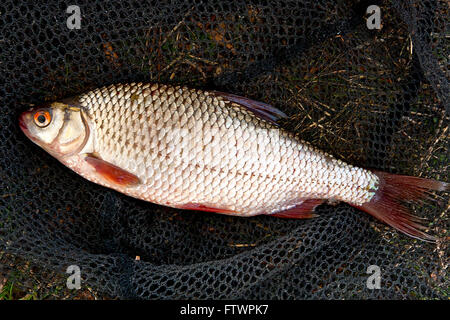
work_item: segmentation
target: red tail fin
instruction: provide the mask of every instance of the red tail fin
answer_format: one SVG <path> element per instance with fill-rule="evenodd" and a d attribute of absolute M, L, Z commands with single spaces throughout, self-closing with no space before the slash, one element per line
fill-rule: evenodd
<path fill-rule="evenodd" d="M 435 242 L 436 238 L 422 231 L 427 228 L 420 224 L 421 218 L 412 215 L 406 207 L 401 203 L 416 202 L 422 199 L 428 199 L 431 190 L 442 191 L 449 190 L 450 184 L 433 180 L 408 176 L 391 174 L 383 172 L 375 172 L 380 179 L 379 188 L 372 200 L 360 206 L 355 206 L 400 231 L 412 237 L 426 241 Z"/>

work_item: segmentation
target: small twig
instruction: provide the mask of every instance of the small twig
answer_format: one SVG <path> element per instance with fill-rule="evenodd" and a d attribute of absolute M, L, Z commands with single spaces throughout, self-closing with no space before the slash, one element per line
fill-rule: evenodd
<path fill-rule="evenodd" d="M 217 65 L 219 63 L 211 61 L 210 61 L 206 59 L 195 56 L 191 54 L 188 54 L 188 57 L 192 58 L 199 61 L 203 62 L 207 64 L 213 65 Z"/>
<path fill-rule="evenodd" d="M 197 65 L 191 61 L 189 60 L 184 60 L 183 63 L 185 63 L 191 66 L 195 69 L 199 71 L 202 75 L 205 80 L 207 78 L 206 75 L 202 69 Z"/>

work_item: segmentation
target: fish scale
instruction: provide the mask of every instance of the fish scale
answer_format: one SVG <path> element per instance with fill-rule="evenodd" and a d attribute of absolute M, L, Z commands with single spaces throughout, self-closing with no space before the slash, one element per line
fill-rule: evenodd
<path fill-rule="evenodd" d="M 361 204 L 370 200 L 374 194 L 370 187 L 378 184 L 378 177 L 369 171 L 347 165 L 320 151 L 313 148 L 298 137 L 259 117 L 240 105 L 212 93 L 188 88 L 153 84 L 132 83 L 127 85 L 115 85 L 95 90 L 80 96 L 79 101 L 94 125 L 95 136 L 94 151 L 103 159 L 137 176 L 142 183 L 136 187 L 113 186 L 120 191 L 135 197 L 158 203 L 177 207 L 188 203 L 213 204 L 218 207 L 234 211 L 241 215 L 277 212 L 293 206 L 308 198 L 332 198 L 356 204 Z"/>

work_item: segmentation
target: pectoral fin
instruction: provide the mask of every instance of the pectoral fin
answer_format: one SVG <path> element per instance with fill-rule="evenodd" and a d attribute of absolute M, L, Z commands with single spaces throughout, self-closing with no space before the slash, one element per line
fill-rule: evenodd
<path fill-rule="evenodd" d="M 124 187 L 128 187 L 133 186 L 140 184 L 139 178 L 133 174 L 126 171 L 120 168 L 93 155 L 88 154 L 85 158 L 86 162 L 93 167 L 97 174 L 99 175 L 107 181 L 112 184 L 117 185 Z"/>

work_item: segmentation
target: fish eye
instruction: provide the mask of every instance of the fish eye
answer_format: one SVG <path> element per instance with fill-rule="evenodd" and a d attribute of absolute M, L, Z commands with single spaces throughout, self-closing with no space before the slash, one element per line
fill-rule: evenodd
<path fill-rule="evenodd" d="M 51 121 L 51 116 L 49 111 L 45 110 L 38 110 L 34 115 L 34 121 L 37 126 L 42 128 L 48 126 Z"/>

